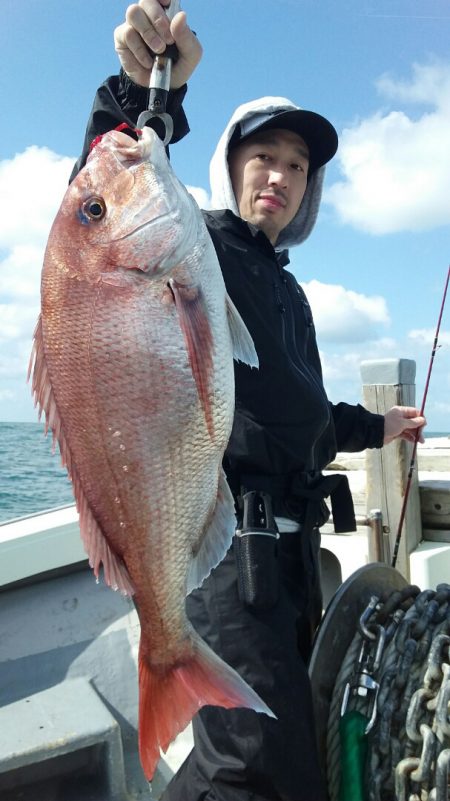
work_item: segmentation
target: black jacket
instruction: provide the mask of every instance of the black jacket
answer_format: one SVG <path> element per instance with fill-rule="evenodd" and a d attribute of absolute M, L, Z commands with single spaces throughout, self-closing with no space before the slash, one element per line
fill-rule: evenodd
<path fill-rule="evenodd" d="M 234 215 L 230 210 L 203 213 L 219 259 L 228 293 L 240 312 L 252 336 L 261 366 L 256 370 L 242 364 L 236 364 L 236 406 L 235 421 L 227 452 L 228 463 L 232 469 L 239 467 L 244 473 L 285 474 L 322 470 L 334 457 L 338 448 L 352 451 L 382 445 L 383 417 L 368 412 L 360 406 L 340 404 L 336 407 L 329 404 L 323 385 L 321 367 L 311 309 L 304 292 L 294 277 L 284 266 L 287 259 L 278 255 L 264 233 Z"/>
<path fill-rule="evenodd" d="M 325 391 L 311 310 L 303 291 L 292 274 L 285 269 L 288 257 L 276 253 L 265 234 L 228 211 L 205 211 L 204 217 L 216 250 L 228 292 L 243 318 L 253 338 L 260 362 L 259 371 L 236 363 L 236 408 L 234 424 L 224 463 L 231 485 L 238 489 L 242 475 L 264 476 L 291 482 L 293 477 L 318 474 L 335 456 L 337 450 L 358 451 L 368 447 L 382 447 L 385 418 L 369 412 L 359 405 L 329 404 Z M 109 78 L 98 90 L 87 128 L 83 152 L 74 169 L 73 176 L 84 164 L 91 140 L 124 121 L 134 125 L 146 101 L 148 91 L 134 85 L 123 73 L 118 77 Z M 182 138 L 189 129 L 181 104 L 185 93 L 184 88 L 170 94 L 169 110 L 174 119 L 175 131 L 173 142 Z"/>

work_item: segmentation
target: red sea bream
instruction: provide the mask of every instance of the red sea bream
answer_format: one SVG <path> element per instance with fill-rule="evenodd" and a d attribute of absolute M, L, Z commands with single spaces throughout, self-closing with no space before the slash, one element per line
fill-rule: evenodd
<path fill-rule="evenodd" d="M 160 754 L 202 705 L 245 706 L 271 715 L 270 710 L 231 668 L 221 661 L 193 630 L 185 614 L 185 595 L 202 581 L 228 550 L 235 527 L 233 499 L 220 465 L 231 430 L 234 407 L 233 356 L 257 367 L 257 359 L 251 338 L 226 293 L 216 254 L 196 203 L 173 173 L 161 142 L 153 131 L 146 127 L 138 141 L 119 131 L 107 133 L 92 151 L 87 164 L 67 190 L 49 237 L 43 268 L 41 314 L 36 328 L 31 365 L 34 397 L 58 445 L 73 484 L 83 541 L 96 577 L 102 564 L 105 582 L 134 597 L 141 624 L 139 660 L 139 731 L 141 762 L 147 777 L 152 777 Z"/>

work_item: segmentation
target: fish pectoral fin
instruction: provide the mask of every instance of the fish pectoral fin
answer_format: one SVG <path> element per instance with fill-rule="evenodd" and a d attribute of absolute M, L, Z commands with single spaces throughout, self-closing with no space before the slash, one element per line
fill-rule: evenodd
<path fill-rule="evenodd" d="M 236 526 L 234 500 L 222 468 L 220 471 L 216 504 L 210 524 L 204 536 L 197 553 L 193 558 L 189 567 L 187 578 L 187 594 L 201 585 L 204 580 L 210 573 L 212 569 L 220 563 L 229 549 Z"/>
<path fill-rule="evenodd" d="M 54 450 L 58 442 L 61 456 L 62 465 L 66 467 L 72 482 L 80 520 L 80 532 L 91 565 L 97 578 L 102 563 L 106 584 L 130 596 L 134 591 L 125 564 L 111 549 L 91 511 L 83 491 L 77 469 L 73 463 L 71 451 L 65 438 L 61 419 L 52 387 L 45 357 L 42 323 L 42 319 L 40 315 L 34 334 L 34 339 L 28 372 L 28 380 L 32 375 L 32 392 L 39 411 L 39 419 L 45 413 L 45 433 L 51 430 Z"/>
<path fill-rule="evenodd" d="M 232 342 L 233 354 L 235 360 L 245 363 L 252 367 L 259 367 L 259 361 L 252 338 L 242 318 L 231 299 L 227 294 L 226 301 L 227 312 L 230 334 Z"/>
<path fill-rule="evenodd" d="M 174 299 L 182 332 L 185 340 L 189 361 L 196 385 L 201 405 L 203 409 L 209 434 L 212 438 L 214 434 L 210 392 L 213 367 L 213 340 L 211 326 L 202 290 L 197 286 L 181 284 L 174 279 L 170 279 L 169 283 Z"/>

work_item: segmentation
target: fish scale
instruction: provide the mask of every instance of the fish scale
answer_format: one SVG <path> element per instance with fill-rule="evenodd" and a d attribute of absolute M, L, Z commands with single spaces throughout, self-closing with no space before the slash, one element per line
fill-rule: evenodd
<path fill-rule="evenodd" d="M 233 356 L 256 368 L 257 358 L 251 338 L 226 292 L 217 258 L 198 206 L 173 173 L 161 143 L 152 129 L 145 129 L 137 142 L 123 133 L 110 132 L 95 146 L 86 164 L 66 193 L 50 233 L 43 266 L 41 315 L 36 328 L 31 365 L 35 400 L 54 436 L 70 475 L 80 516 L 80 531 L 96 577 L 102 566 L 105 582 L 134 597 L 141 627 L 139 658 L 139 740 L 142 765 L 147 777 L 152 777 L 160 754 L 202 705 L 243 706 L 272 715 L 257 694 L 199 638 L 187 619 L 184 596 L 204 579 L 227 552 L 235 529 L 234 502 L 221 466 L 232 424 L 234 409 Z"/>

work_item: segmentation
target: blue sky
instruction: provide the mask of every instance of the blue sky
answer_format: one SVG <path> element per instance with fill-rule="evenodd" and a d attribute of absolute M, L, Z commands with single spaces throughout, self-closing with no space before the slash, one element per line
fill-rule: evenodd
<path fill-rule="evenodd" d="M 359 365 L 362 359 L 406 357 L 417 361 L 417 401 L 420 405 L 450 254 L 450 8 L 448 0 L 208 0 L 185 0 L 183 6 L 204 47 L 204 58 L 191 81 L 185 106 L 191 125 L 191 135 L 172 149 L 172 162 L 179 177 L 207 202 L 209 160 L 216 142 L 235 106 L 260 95 L 284 95 L 304 107 L 321 112 L 335 124 L 341 139 L 340 151 L 328 169 L 320 219 L 309 240 L 291 253 L 291 268 L 306 290 L 313 308 L 327 387 L 331 400 L 360 401 Z M 25 378 L 33 327 L 38 313 L 39 277 L 46 237 L 83 138 L 85 124 L 95 90 L 104 77 L 118 70 L 111 34 L 124 17 L 126 4 L 115 0 L 2 0 L 0 95 L 3 125 L 0 153 L 0 420 L 36 420 Z M 430 430 L 450 431 L 450 297 L 443 320 L 427 406 Z"/>

